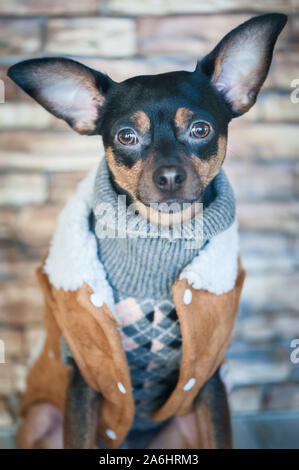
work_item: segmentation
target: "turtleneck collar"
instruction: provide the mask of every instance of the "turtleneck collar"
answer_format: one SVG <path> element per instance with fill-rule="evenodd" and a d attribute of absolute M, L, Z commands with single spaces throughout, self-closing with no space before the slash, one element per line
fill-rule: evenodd
<path fill-rule="evenodd" d="M 161 233 L 157 236 L 156 228 L 142 217 L 134 213 L 128 214 L 124 199 L 119 197 L 111 182 L 108 168 L 105 158 L 99 166 L 95 180 L 93 196 L 93 210 L 95 217 L 95 231 L 98 241 L 99 255 L 113 289 L 122 296 L 133 296 L 138 298 L 146 296 L 161 298 L 170 295 L 172 285 L 179 276 L 183 268 L 193 260 L 208 241 L 221 232 L 227 229 L 233 223 L 235 216 L 235 205 L 234 194 L 223 170 L 215 177 L 210 186 L 209 199 L 205 201 L 203 213 L 196 216 L 191 220 L 183 224 L 179 238 L 176 230 L 168 229 L 165 236 Z M 116 229 L 119 219 L 125 212 L 126 216 L 125 234 L 123 231 L 121 238 L 117 235 Z M 107 211 L 111 212 L 112 218 L 107 217 Z M 103 207 L 107 207 L 106 216 L 103 212 Z M 201 242 L 194 244 L 194 239 Z M 150 235 L 155 232 L 155 236 Z"/>

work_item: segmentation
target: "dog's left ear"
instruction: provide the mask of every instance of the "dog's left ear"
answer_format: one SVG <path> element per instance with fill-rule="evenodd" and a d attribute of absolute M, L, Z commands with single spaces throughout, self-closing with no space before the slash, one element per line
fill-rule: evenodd
<path fill-rule="evenodd" d="M 50 112 L 57 117 L 65 120 L 77 133 L 91 135 L 99 132 L 100 125 L 107 93 L 114 83 L 109 77 L 86 66 L 73 60 L 65 58 L 58 57 L 56 58 L 46 58 L 27 60 L 16 64 L 8 69 L 8 76 L 13 80 L 26 92 Z"/>
<path fill-rule="evenodd" d="M 195 74 L 200 71 L 207 75 L 215 86 L 223 95 L 232 112 L 233 117 L 240 115 L 249 110 L 251 106 L 255 103 L 258 93 L 267 75 L 271 62 L 274 46 L 279 34 L 285 25 L 287 20 L 286 15 L 282 14 L 273 13 L 259 16 L 253 18 L 240 25 L 225 36 L 210 54 L 198 63 Z"/>

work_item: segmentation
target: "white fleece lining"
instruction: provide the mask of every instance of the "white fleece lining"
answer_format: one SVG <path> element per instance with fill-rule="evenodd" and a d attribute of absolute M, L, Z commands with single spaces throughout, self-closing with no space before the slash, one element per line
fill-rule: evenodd
<path fill-rule="evenodd" d="M 207 245 L 191 263 L 184 268 L 180 276 L 180 279 L 186 278 L 189 284 L 196 289 L 204 289 L 216 294 L 222 294 L 229 291 L 234 287 L 238 272 L 239 237 L 237 220 L 226 230 L 213 237 Z"/>
<path fill-rule="evenodd" d="M 85 282 L 94 290 L 93 301 L 98 306 L 102 306 L 105 302 L 115 315 L 113 294 L 112 289 L 106 278 L 106 274 L 97 254 L 97 243 L 95 235 L 89 228 L 89 218 L 92 205 L 93 187 L 96 174 L 96 170 L 92 170 L 89 174 L 79 185 L 75 193 L 70 199 L 59 216 L 56 232 L 51 243 L 49 254 L 44 267 L 44 271 L 48 276 L 51 283 L 58 289 L 62 288 L 66 291 L 72 291 L 76 290 Z"/>
<path fill-rule="evenodd" d="M 85 282 L 94 290 L 93 303 L 98 306 L 107 305 L 115 315 L 113 295 L 112 289 L 107 280 L 105 270 L 97 255 L 97 242 L 94 234 L 89 227 L 89 217 L 92 206 L 93 188 L 97 170 L 93 170 L 79 185 L 75 193 L 68 202 L 59 216 L 57 229 L 52 241 L 48 257 L 43 270 L 48 275 L 50 282 L 58 289 L 75 291 Z M 205 289 L 216 294 L 221 294 L 227 292 L 233 288 L 237 277 L 238 265 L 239 242 L 237 222 L 234 222 L 227 230 L 215 236 L 200 253 L 181 273 L 180 279 L 185 278 L 196 289 Z"/>

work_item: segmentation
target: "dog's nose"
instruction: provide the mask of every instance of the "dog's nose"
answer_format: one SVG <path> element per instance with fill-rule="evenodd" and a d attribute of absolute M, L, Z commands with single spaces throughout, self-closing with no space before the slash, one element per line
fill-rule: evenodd
<path fill-rule="evenodd" d="M 173 192 L 181 188 L 184 184 L 187 176 L 184 168 L 176 166 L 161 166 L 154 172 L 153 176 L 153 180 L 157 188 L 162 191 L 169 192 Z"/>

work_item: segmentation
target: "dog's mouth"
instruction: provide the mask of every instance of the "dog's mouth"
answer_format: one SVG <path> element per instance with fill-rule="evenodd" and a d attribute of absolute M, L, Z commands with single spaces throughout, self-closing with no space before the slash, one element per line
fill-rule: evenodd
<path fill-rule="evenodd" d="M 145 201 L 140 200 L 145 206 L 153 209 L 162 213 L 167 213 L 171 214 L 180 212 L 185 210 L 191 207 L 195 202 L 200 203 L 202 198 L 184 199 L 172 198 L 158 201 L 153 200 Z"/>
<path fill-rule="evenodd" d="M 135 203 L 135 208 L 142 217 L 146 219 L 151 223 L 155 225 L 166 226 L 182 225 L 182 224 L 186 223 L 202 212 L 202 205 L 198 199 L 187 199 L 185 200 L 172 199 L 162 202 L 156 202 L 150 201 L 144 202 L 138 199 Z"/>

